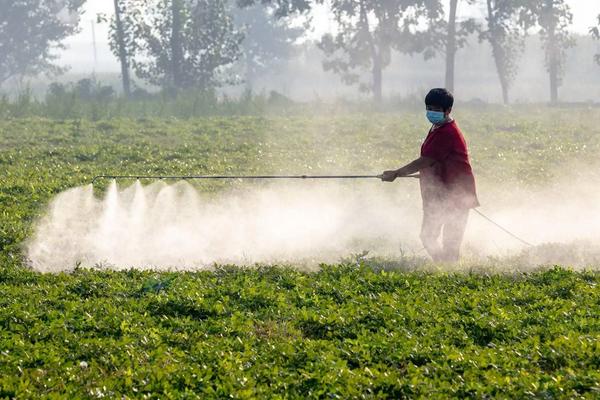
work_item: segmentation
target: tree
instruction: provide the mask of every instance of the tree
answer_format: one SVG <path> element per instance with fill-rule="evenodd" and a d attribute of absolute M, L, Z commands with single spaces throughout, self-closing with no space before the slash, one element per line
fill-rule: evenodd
<path fill-rule="evenodd" d="M 171 79 L 170 86 L 176 90 L 180 88 L 184 88 L 184 82 L 185 80 L 181 68 L 184 62 L 184 52 L 182 39 L 183 37 L 183 0 L 170 0 L 171 6 L 170 14 L 171 22 L 169 42 L 171 58 L 170 62 L 171 66 Z M 210 84 L 203 84 L 200 86 L 210 87 Z M 199 58 L 203 58 L 201 54 Z M 201 26 L 200 30 L 204 28 Z"/>
<path fill-rule="evenodd" d="M 127 45 L 125 41 L 125 31 L 122 18 L 122 12 L 119 0 L 114 0 L 115 15 L 113 29 L 118 49 L 118 57 L 120 61 L 121 67 L 123 86 L 124 93 L 126 97 L 130 97 L 131 89 L 129 67 L 129 61 L 127 53 Z"/>
<path fill-rule="evenodd" d="M 275 17 L 280 18 L 303 14 L 308 12 L 312 9 L 313 1 L 309 0 L 237 0 L 237 3 L 240 8 L 247 8 L 252 6 L 259 5 L 272 8 Z M 317 3 L 322 3 L 324 0 L 316 0 Z"/>
<path fill-rule="evenodd" d="M 296 40 L 304 33 L 304 29 L 299 27 L 292 27 L 290 17 L 275 17 L 275 9 L 271 6 L 256 5 L 243 8 L 236 8 L 233 12 L 234 21 L 236 26 L 244 35 L 241 47 L 242 52 L 241 63 L 246 84 L 251 87 L 256 77 L 271 70 L 289 58 L 293 54 Z"/>
<path fill-rule="evenodd" d="M 210 90 L 222 84 L 224 80 L 220 72 L 238 59 L 243 35 L 235 30 L 227 5 L 227 0 L 121 0 L 125 6 L 122 10 L 124 39 L 127 54 L 131 66 L 138 77 L 173 94 L 184 88 L 194 88 L 202 90 Z M 113 51 L 119 51 L 118 35 L 112 35 L 110 40 Z"/>
<path fill-rule="evenodd" d="M 445 86 L 449 91 L 454 91 L 455 83 L 455 59 L 457 51 L 466 44 L 468 35 L 476 31 L 478 27 L 474 19 L 471 18 L 461 22 L 457 28 L 457 16 L 459 0 L 450 0 L 448 20 L 447 24 L 445 37 L 443 41 L 445 45 L 446 65 Z M 466 0 L 466 4 L 471 4 L 476 0 Z"/>
<path fill-rule="evenodd" d="M 131 28 L 131 21 L 127 21 L 126 0 L 113 0 L 115 13 L 114 16 L 110 22 L 109 41 L 112 52 L 120 61 L 123 90 L 125 97 L 130 97 L 131 93 L 131 89 L 130 66 L 128 50 L 133 47 L 133 36 Z M 102 23 L 107 21 L 107 17 L 103 14 L 98 14 L 98 23 Z"/>
<path fill-rule="evenodd" d="M 51 51 L 64 48 L 62 41 L 69 36 L 77 32 L 81 8 L 86 0 L 30 0 L 26 1 L 6 0 L 0 0 L 0 84 L 14 77 L 33 76 L 42 73 L 59 73 L 64 71 L 52 62 L 58 57 Z"/>
<path fill-rule="evenodd" d="M 549 74 L 551 103 L 558 103 L 558 92 L 564 73 L 564 66 L 566 59 L 566 50 L 576 44 L 567 28 L 572 24 L 573 16 L 567 3 L 566 0 L 532 0 L 532 10 L 537 19 L 545 53 L 545 60 L 546 68 Z"/>
<path fill-rule="evenodd" d="M 523 51 L 527 30 L 536 23 L 532 16 L 527 2 L 522 0 L 486 0 L 487 17 L 486 15 L 487 28 L 480 35 L 480 40 L 487 40 L 490 44 L 501 88 L 504 105 L 509 103 L 509 90 L 513 83 L 518 70 L 518 60 Z"/>
<path fill-rule="evenodd" d="M 600 16 L 599 14 L 597 18 L 598 22 L 598 26 L 597 26 L 590 28 L 590 32 L 594 38 L 600 40 Z M 600 54 L 596 54 L 594 57 L 595 61 L 600 65 Z"/>
<path fill-rule="evenodd" d="M 418 29 L 425 22 L 438 19 L 443 9 L 438 1 L 407 0 L 331 0 L 331 8 L 339 31 L 335 34 L 325 34 L 318 45 L 325 52 L 326 58 L 323 64 L 325 70 L 330 70 L 340 75 L 345 84 L 359 84 L 361 91 L 372 92 L 376 103 L 380 103 L 382 99 L 383 70 L 390 64 L 392 49 L 407 53 L 423 52 L 431 41 L 430 32 Z M 370 83 L 361 82 L 361 72 L 370 71 L 371 76 Z"/>

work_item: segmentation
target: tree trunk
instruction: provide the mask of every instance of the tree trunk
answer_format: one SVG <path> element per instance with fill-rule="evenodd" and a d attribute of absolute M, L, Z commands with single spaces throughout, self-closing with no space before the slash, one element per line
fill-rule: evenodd
<path fill-rule="evenodd" d="M 558 102 L 558 84 L 559 80 L 558 79 L 558 68 L 556 62 L 556 60 L 553 60 L 550 66 L 550 86 L 551 104 L 557 104 Z"/>
<path fill-rule="evenodd" d="M 505 79 L 501 79 L 502 95 L 503 99 L 503 103 L 504 105 L 508 105 L 510 101 L 509 100 L 508 86 Z"/>
<path fill-rule="evenodd" d="M 446 46 L 446 68 L 445 85 L 448 90 L 452 92 L 454 91 L 455 81 L 455 58 L 457 50 L 456 41 L 456 19 L 458 0 L 450 0 L 450 11 L 449 16 L 447 37 Z"/>
<path fill-rule="evenodd" d="M 131 94 L 131 87 L 129 70 L 129 66 L 127 54 L 127 50 L 125 45 L 124 34 L 124 29 L 121 17 L 122 10 L 119 6 L 119 0 L 114 0 L 115 14 L 115 25 L 117 36 L 119 57 L 121 68 L 123 89 L 125 97 L 129 98 Z"/>
<path fill-rule="evenodd" d="M 172 0 L 171 6 L 172 18 L 172 29 L 170 41 L 171 51 L 171 73 L 172 89 L 175 95 L 178 90 L 182 88 L 184 84 L 181 74 L 181 66 L 183 62 L 183 53 L 181 35 L 182 35 L 181 0 Z"/>
<path fill-rule="evenodd" d="M 373 68 L 372 72 L 373 74 L 373 88 L 374 100 L 377 105 L 380 105 L 382 102 L 382 65 L 381 48 L 378 52 L 376 48 L 374 51 Z"/>
<path fill-rule="evenodd" d="M 368 35 L 368 44 L 370 49 L 372 65 L 372 86 L 374 101 L 377 107 L 381 106 L 382 98 L 382 76 L 383 64 L 382 59 L 381 46 L 377 46 L 371 33 L 365 5 L 362 0 L 360 3 L 360 20 L 366 35 Z"/>
<path fill-rule="evenodd" d="M 251 91 L 253 88 L 255 76 L 255 67 L 253 59 L 250 48 L 248 46 L 244 46 L 243 55 L 244 55 L 245 75 L 245 80 L 246 90 Z"/>
<path fill-rule="evenodd" d="M 558 101 L 559 71 L 559 61 L 558 46 L 556 40 L 556 22 L 554 16 L 554 0 L 546 0 L 546 5 L 545 16 L 547 19 L 547 31 L 548 35 L 547 52 L 548 70 L 549 74 L 550 90 L 551 103 L 555 105 Z"/>
<path fill-rule="evenodd" d="M 506 61 L 505 58 L 506 56 L 499 41 L 498 34 L 498 30 L 496 18 L 494 14 L 494 8 L 492 2 L 494 0 L 487 0 L 488 22 L 489 38 L 492 48 L 492 52 L 494 60 L 502 91 L 503 102 L 505 105 L 509 104 L 509 86 L 507 72 L 505 66 Z"/>

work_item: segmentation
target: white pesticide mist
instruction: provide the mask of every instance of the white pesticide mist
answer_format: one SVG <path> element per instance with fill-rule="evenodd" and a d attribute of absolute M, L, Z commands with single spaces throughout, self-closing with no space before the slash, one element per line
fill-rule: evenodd
<path fill-rule="evenodd" d="M 384 252 L 398 248 L 400 238 L 407 239 L 412 230 L 405 226 L 407 220 L 413 228 L 418 222 L 418 215 L 405 213 L 414 207 L 401 208 L 394 202 L 399 197 L 371 190 L 381 184 L 347 185 L 318 184 L 301 182 L 285 185 L 275 184 L 254 189 L 241 189 L 217 195 L 202 194 L 186 182 L 167 184 L 161 182 L 143 186 L 138 182 L 122 190 L 112 181 L 103 199 L 96 199 L 91 185 L 68 190 L 58 195 L 51 204 L 46 216 L 37 223 L 34 236 L 27 245 L 27 253 L 32 267 L 38 271 L 53 272 L 72 269 L 78 263 L 89 266 L 100 265 L 112 268 L 198 269 L 217 263 L 245 264 L 287 262 L 310 264 L 338 261 L 339 257 L 368 248 Z M 416 198 L 414 194 L 405 197 L 414 204 Z"/>
<path fill-rule="evenodd" d="M 180 270 L 196 270 L 219 264 L 290 263 L 304 267 L 313 267 L 322 262 L 333 262 L 368 249 L 370 254 L 394 258 L 408 253 L 426 256 L 419 242 L 421 212 L 418 183 L 383 184 L 379 182 L 335 183 L 301 181 L 246 187 L 215 194 L 205 194 L 186 182 L 169 184 L 158 182 L 144 187 L 139 181 L 128 187 L 120 187 L 113 181 L 102 199 L 95 197 L 91 185 L 68 190 L 58 195 L 50 205 L 46 215 L 36 223 L 34 236 L 26 243 L 29 263 L 36 270 L 46 272 L 69 271 L 79 264 L 113 269 L 144 268 Z M 589 252 L 595 238 L 600 238 L 600 194 L 596 189 L 599 182 L 562 182 L 539 192 L 511 191 L 484 202 L 483 211 L 514 232 L 537 245 L 552 243 L 529 251 L 527 263 L 558 263 L 585 266 L 589 259 L 580 254 Z M 509 256 L 523 253 L 524 246 L 477 215 L 471 214 L 464 247 L 467 257 L 479 259 L 491 255 Z M 573 242 L 580 243 L 575 252 Z"/>
<path fill-rule="evenodd" d="M 539 264 L 554 265 L 559 264 L 577 268 L 588 268 L 597 269 L 600 262 L 600 189 L 600 168 L 589 164 L 578 168 L 574 165 L 567 169 L 569 176 L 557 178 L 551 183 L 538 190 L 525 189 L 518 186 L 498 185 L 495 190 L 490 190 L 489 197 L 484 199 L 482 209 L 497 222 L 534 245 L 533 247 L 524 246 L 477 216 L 473 215 L 466 234 L 466 246 L 476 254 L 509 256 L 519 253 L 525 256 L 520 260 L 534 266 Z"/>

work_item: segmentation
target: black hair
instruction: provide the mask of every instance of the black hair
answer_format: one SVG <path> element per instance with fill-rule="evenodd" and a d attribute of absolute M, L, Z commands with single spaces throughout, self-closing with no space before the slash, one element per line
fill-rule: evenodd
<path fill-rule="evenodd" d="M 445 111 L 450 110 L 453 106 L 454 102 L 454 98 L 451 92 L 446 89 L 442 88 L 435 88 L 430 91 L 425 98 L 425 102 L 426 106 L 432 106 L 441 107 Z"/>

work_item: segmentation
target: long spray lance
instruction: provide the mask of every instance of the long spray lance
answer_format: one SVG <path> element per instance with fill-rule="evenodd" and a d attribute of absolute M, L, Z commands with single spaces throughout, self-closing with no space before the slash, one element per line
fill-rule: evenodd
<path fill-rule="evenodd" d="M 255 180 L 298 179 L 302 180 L 333 179 L 382 179 L 382 175 L 203 175 L 175 176 L 157 175 L 153 176 L 147 175 L 99 175 L 92 178 L 92 184 L 101 179 L 126 180 L 155 179 L 162 180 L 231 180 L 244 179 Z M 501 230 L 526 246 L 533 247 L 533 244 L 521 238 L 493 220 L 478 209 L 473 209 L 477 214 Z M 402 178 L 419 178 L 419 173 L 414 175 L 402 176 Z"/>
<path fill-rule="evenodd" d="M 162 180 L 226 180 L 247 179 L 258 180 L 281 179 L 361 179 L 381 179 L 383 175 L 214 175 L 164 176 L 158 175 L 154 176 L 134 175 L 101 175 L 93 177 L 92 184 L 101 179 L 126 180 L 155 179 Z M 405 178 L 419 178 L 419 175 L 410 175 Z"/>

